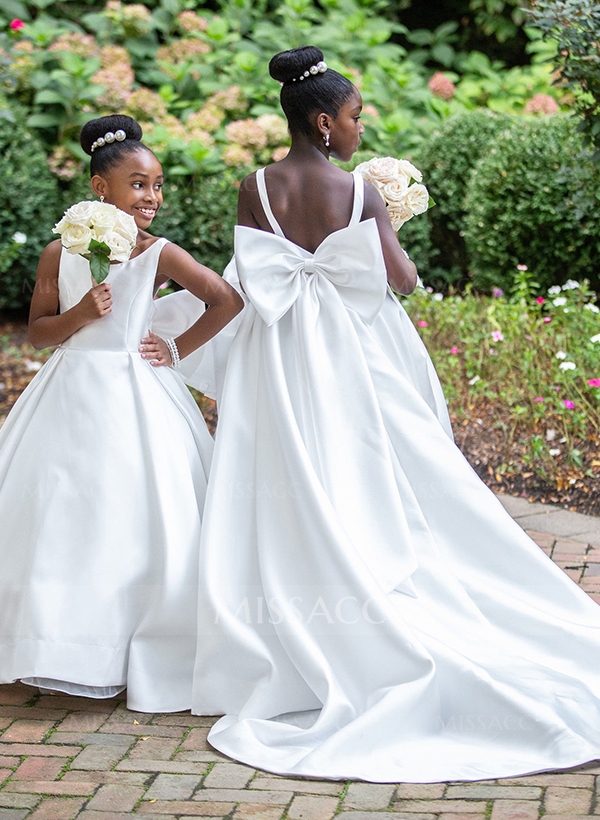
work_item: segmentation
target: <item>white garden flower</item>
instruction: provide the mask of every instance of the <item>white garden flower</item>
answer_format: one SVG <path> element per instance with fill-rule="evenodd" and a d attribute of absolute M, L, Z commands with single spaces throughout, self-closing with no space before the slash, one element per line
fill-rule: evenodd
<path fill-rule="evenodd" d="M 436 301 L 442 301 L 444 298 L 443 294 L 438 292 L 439 293 L 435 293 L 432 295 L 432 299 Z"/>
<path fill-rule="evenodd" d="M 27 235 L 19 231 L 16 231 L 12 236 L 12 241 L 18 244 L 25 244 L 27 241 Z"/>
<path fill-rule="evenodd" d="M 571 370 L 575 370 L 576 368 L 576 364 L 572 362 L 568 361 L 563 361 L 559 366 L 560 369 L 564 371 Z"/>
<path fill-rule="evenodd" d="M 578 289 L 580 288 L 580 284 L 575 280 L 569 279 L 562 287 L 562 291 L 569 290 Z"/>
<path fill-rule="evenodd" d="M 548 294 L 551 295 L 556 295 L 560 293 L 561 291 L 561 287 L 557 285 L 553 286 L 548 289 Z"/>
<path fill-rule="evenodd" d="M 600 334 L 597 334 L 589 339 L 593 343 L 600 343 Z"/>
<path fill-rule="evenodd" d="M 553 300 L 553 304 L 558 307 L 560 307 L 566 304 L 567 302 L 567 298 L 565 297 L 558 297 Z"/>
<path fill-rule="evenodd" d="M 477 375 L 475 376 L 469 380 L 468 384 L 470 385 L 474 385 L 475 384 L 482 379 L 481 378 L 479 375 Z"/>
<path fill-rule="evenodd" d="M 548 451 L 551 456 L 556 456 L 560 454 L 561 450 L 558 448 L 553 448 Z"/>
<path fill-rule="evenodd" d="M 566 359 L 567 355 L 568 354 L 564 351 L 558 351 L 556 354 L 556 358 L 563 360 Z"/>
<path fill-rule="evenodd" d="M 596 305 L 592 303 L 587 303 L 584 305 L 584 309 L 586 309 L 592 312 L 596 313 L 600 313 L 600 308 Z"/>

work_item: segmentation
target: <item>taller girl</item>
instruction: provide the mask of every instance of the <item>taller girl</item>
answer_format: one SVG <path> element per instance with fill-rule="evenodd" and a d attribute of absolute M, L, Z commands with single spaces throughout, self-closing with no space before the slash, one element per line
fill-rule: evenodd
<path fill-rule="evenodd" d="M 16 403 L 0 434 L 0 682 L 19 680 L 76 694 L 107 698 L 128 686 L 128 706 L 143 711 L 173 711 L 189 708 L 195 644 L 198 545 L 212 441 L 193 399 L 173 368 L 169 348 L 163 340 L 149 333 L 156 287 L 171 277 L 210 307 L 175 343 L 182 358 L 211 338 L 241 309 L 242 300 L 229 285 L 178 247 L 147 232 L 162 202 L 163 171 L 156 157 L 141 141 L 142 129 L 128 116 L 109 116 L 88 122 L 81 134 L 82 147 L 91 155 L 91 184 L 95 195 L 133 216 L 138 228 L 137 245 L 128 261 L 112 265 L 106 281 L 91 288 L 90 264 L 81 256 L 68 254 L 56 240 L 41 255 L 30 313 L 30 340 L 37 347 L 59 346 Z"/>
<path fill-rule="evenodd" d="M 494 778 L 581 763 L 600 755 L 600 609 L 519 528 L 471 469 L 451 440 L 435 374 L 413 328 L 386 288 L 388 278 L 402 294 L 412 291 L 417 272 L 401 251 L 377 191 L 328 162 L 330 156 L 348 161 L 359 144 L 361 99 L 353 84 L 324 65 L 320 50 L 306 47 L 274 56 L 269 70 L 282 84 L 281 101 L 289 123 L 293 146 L 286 159 L 248 178 L 241 188 L 235 254 L 238 274 L 249 302 L 230 350 L 219 409 L 220 419 L 202 536 L 200 622 L 193 711 L 225 715 L 210 731 L 208 741 L 221 751 L 250 765 L 285 774 L 393 782 Z"/>

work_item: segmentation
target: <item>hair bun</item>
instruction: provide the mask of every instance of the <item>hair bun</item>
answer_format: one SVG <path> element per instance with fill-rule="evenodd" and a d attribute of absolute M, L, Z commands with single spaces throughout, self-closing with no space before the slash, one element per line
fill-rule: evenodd
<path fill-rule="evenodd" d="M 143 133 L 142 129 L 138 123 L 132 118 L 126 115 L 117 114 L 102 117 L 91 120 L 83 126 L 80 137 L 80 144 L 87 155 L 92 155 L 91 147 L 96 140 L 109 132 L 115 133 L 118 130 L 123 130 L 129 140 L 141 141 Z"/>
<path fill-rule="evenodd" d="M 282 83 L 286 82 L 299 77 L 312 66 L 323 60 L 324 56 L 321 50 L 314 46 L 302 46 L 276 54 L 271 60 L 269 64 L 269 72 L 272 78 Z"/>

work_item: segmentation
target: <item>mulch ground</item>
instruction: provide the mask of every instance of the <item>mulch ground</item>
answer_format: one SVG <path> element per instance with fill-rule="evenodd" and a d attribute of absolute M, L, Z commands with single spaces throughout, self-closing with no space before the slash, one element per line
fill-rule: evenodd
<path fill-rule="evenodd" d="M 462 412 L 460 418 L 451 414 L 456 442 L 459 447 L 483 481 L 494 491 L 563 506 L 571 510 L 600 516 L 600 495 L 597 478 L 592 470 L 583 470 L 563 464 L 558 477 L 548 483 L 527 461 L 527 442 L 532 434 L 532 429 L 508 426 L 500 417 L 494 406 L 484 402 Z M 27 342 L 27 326 L 25 318 L 0 316 L 0 425 L 4 421 L 11 407 L 49 355 L 48 351 L 35 351 Z M 214 402 L 196 393 L 195 397 L 211 431 L 215 431 L 217 419 Z M 585 453 L 587 463 L 600 468 L 600 441 L 577 442 L 578 449 Z M 545 429 L 534 432 L 544 435 Z"/>

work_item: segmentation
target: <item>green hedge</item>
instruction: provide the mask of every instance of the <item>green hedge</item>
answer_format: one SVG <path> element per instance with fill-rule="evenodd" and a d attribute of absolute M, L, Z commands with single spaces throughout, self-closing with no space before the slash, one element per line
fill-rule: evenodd
<path fill-rule="evenodd" d="M 510 287 L 517 265 L 525 265 L 541 287 L 564 283 L 567 279 L 590 279 L 594 288 L 599 286 L 600 246 L 600 223 L 597 217 L 597 200 L 594 189 L 598 182 L 598 173 L 587 156 L 582 153 L 581 139 L 573 119 L 556 115 L 538 119 L 518 119 L 496 137 L 478 163 L 470 182 L 466 200 L 465 236 L 474 284 L 485 290 L 493 286 Z M 582 196 L 582 187 L 590 191 L 589 197 Z"/>
<path fill-rule="evenodd" d="M 0 220 L 0 273 L 2 280 L 0 291 L 0 309 L 21 308 L 29 303 L 34 282 L 38 259 L 44 247 L 53 237 L 50 230 L 60 215 L 60 195 L 56 179 L 49 170 L 45 152 L 37 140 L 26 126 L 22 111 L 14 105 L 9 106 L 0 100 Z M 17 233 L 26 235 L 26 241 L 20 244 L 15 243 L 12 238 Z"/>

